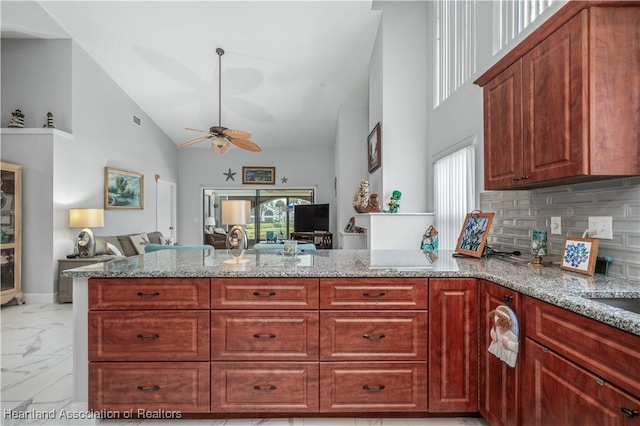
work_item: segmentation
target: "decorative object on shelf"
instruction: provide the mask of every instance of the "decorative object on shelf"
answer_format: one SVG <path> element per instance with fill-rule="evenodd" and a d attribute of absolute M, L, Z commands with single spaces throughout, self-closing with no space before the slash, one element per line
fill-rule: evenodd
<path fill-rule="evenodd" d="M 24 114 L 18 109 L 15 110 L 15 111 L 11 113 L 11 116 L 10 121 L 8 127 L 11 128 L 24 128 Z"/>
<path fill-rule="evenodd" d="M 367 207 L 369 203 L 369 183 L 366 179 L 362 179 L 358 190 L 353 198 L 352 203 L 355 209 L 359 213 L 367 213 Z"/>
<path fill-rule="evenodd" d="M 43 128 L 55 128 L 54 124 L 53 123 L 53 114 L 50 112 L 48 112 L 47 115 L 47 120 L 46 124 L 43 125 Z"/>
<path fill-rule="evenodd" d="M 397 213 L 400 207 L 400 201 L 402 194 L 399 190 L 393 190 L 391 198 L 388 204 L 389 208 L 388 212 L 393 213 Z"/>
<path fill-rule="evenodd" d="M 460 234 L 458 240 L 455 252 L 465 255 L 478 258 L 482 257 L 488 236 L 494 213 L 484 213 L 478 210 L 475 210 L 467 214 Z"/>
<path fill-rule="evenodd" d="M 374 128 L 368 136 L 367 140 L 368 152 L 368 172 L 371 173 L 378 169 L 381 165 L 381 132 L 380 123 L 377 123 Z"/>
<path fill-rule="evenodd" d="M 144 177 L 142 174 L 106 167 L 105 168 L 104 203 L 104 209 L 144 209 Z"/>
<path fill-rule="evenodd" d="M 369 201 L 367 207 L 367 212 L 372 213 L 376 213 L 381 211 L 378 200 L 378 194 L 370 194 L 369 199 Z"/>
<path fill-rule="evenodd" d="M 547 255 L 547 230 L 531 230 L 531 254 L 534 255 L 534 260 L 530 265 L 537 266 L 545 266 L 542 261 L 542 257 Z"/>
<path fill-rule="evenodd" d="M 422 251 L 433 251 L 438 249 L 439 243 L 438 232 L 435 227 L 431 226 L 424 232 L 421 247 Z"/>
<path fill-rule="evenodd" d="M 519 350 L 519 321 L 515 313 L 510 307 L 504 305 L 500 305 L 488 313 L 489 321 L 492 326 L 490 332 L 491 342 L 487 350 L 510 367 L 515 367 Z"/>
<path fill-rule="evenodd" d="M 236 172 L 232 172 L 230 168 L 229 167 L 228 172 L 224 173 L 223 171 L 223 175 L 227 176 L 226 177 L 225 181 L 229 181 L 230 180 L 235 181 L 234 174 L 235 176 Z"/>
<path fill-rule="evenodd" d="M 285 240 L 283 246 L 283 254 L 286 255 L 296 255 L 298 251 L 297 248 L 297 244 L 298 244 L 297 240 Z"/>
<path fill-rule="evenodd" d="M 288 183 L 288 178 L 286 177 L 282 177 L 281 179 L 281 183 L 285 184 Z"/>
<path fill-rule="evenodd" d="M 221 125 L 221 69 L 221 58 L 225 51 L 221 48 L 217 48 L 216 52 L 219 58 L 218 62 L 219 68 L 218 72 L 219 78 L 218 84 L 219 100 L 218 104 L 219 120 L 218 126 L 210 127 L 209 132 L 190 128 L 186 130 L 199 132 L 208 134 L 179 144 L 177 148 L 182 148 L 202 141 L 210 138 L 212 142 L 211 148 L 216 153 L 222 155 L 228 151 L 232 144 L 242 149 L 254 152 L 262 151 L 260 147 L 248 139 L 252 136 L 250 133 L 240 130 L 229 129 Z"/>
<path fill-rule="evenodd" d="M 227 225 L 233 225 L 227 234 L 227 247 L 235 258 L 241 257 L 244 252 L 248 247 L 248 240 L 247 235 L 242 225 L 250 223 L 251 201 L 247 200 L 223 200 L 221 209 L 222 211 L 222 224 Z M 236 259 L 232 263 L 237 263 L 242 262 Z"/>
<path fill-rule="evenodd" d="M 345 227 L 344 232 L 351 233 L 355 232 L 355 217 L 351 217 L 349 221 Z"/>
<path fill-rule="evenodd" d="M 95 240 L 93 232 L 90 228 L 97 227 L 104 227 L 104 213 L 103 209 L 95 209 L 75 208 L 69 210 L 69 228 L 83 228 L 78 237 L 76 246 L 78 255 L 82 258 L 90 258 L 95 256 Z"/>
<path fill-rule="evenodd" d="M 560 266 L 561 269 L 589 275 L 594 275 L 599 242 L 598 239 L 573 237 L 566 237 L 564 241 L 564 248 Z"/>
<path fill-rule="evenodd" d="M 246 167 L 246 166 L 242 168 L 242 184 L 275 184 L 275 167 Z"/>

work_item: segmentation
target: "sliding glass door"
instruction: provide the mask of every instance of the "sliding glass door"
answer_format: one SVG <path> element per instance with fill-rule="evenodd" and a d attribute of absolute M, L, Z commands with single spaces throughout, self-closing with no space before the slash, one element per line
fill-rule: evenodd
<path fill-rule="evenodd" d="M 288 239 L 294 227 L 294 206 L 298 204 L 314 204 L 315 189 L 311 188 L 295 189 L 224 189 L 204 188 L 203 193 L 203 222 L 206 228 L 205 232 L 214 232 L 215 228 L 221 228 L 226 231 L 231 224 L 221 224 L 222 213 L 220 208 L 222 200 L 250 200 L 252 206 L 250 223 L 244 225 L 248 238 L 250 247 L 257 242 L 267 240 L 267 233 L 271 230 L 278 239 Z M 205 242 L 207 237 L 203 237 Z"/>

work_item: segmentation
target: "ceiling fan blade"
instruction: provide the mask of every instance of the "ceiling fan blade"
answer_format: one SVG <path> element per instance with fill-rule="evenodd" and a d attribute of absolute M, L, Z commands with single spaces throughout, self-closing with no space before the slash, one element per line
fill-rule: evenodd
<path fill-rule="evenodd" d="M 223 133 L 233 138 L 246 139 L 247 139 L 251 138 L 252 134 L 241 130 L 231 129 L 224 129 Z"/>
<path fill-rule="evenodd" d="M 199 132 L 204 133 L 211 133 L 208 131 L 202 130 L 190 128 L 184 128 L 187 130 Z"/>
<path fill-rule="evenodd" d="M 263 150 L 258 146 L 258 145 L 248 139 L 232 138 L 229 141 L 238 147 L 252 152 L 259 152 Z"/>
<path fill-rule="evenodd" d="M 201 141 L 208 139 L 212 137 L 210 134 L 209 136 L 207 136 L 201 137 L 184 142 L 178 145 L 177 148 L 181 148 L 192 145 Z"/>
<path fill-rule="evenodd" d="M 216 153 L 220 155 L 223 155 L 229 150 L 230 146 L 229 142 L 227 141 L 221 144 L 220 145 L 216 139 L 215 138 L 212 142 L 211 149 Z"/>

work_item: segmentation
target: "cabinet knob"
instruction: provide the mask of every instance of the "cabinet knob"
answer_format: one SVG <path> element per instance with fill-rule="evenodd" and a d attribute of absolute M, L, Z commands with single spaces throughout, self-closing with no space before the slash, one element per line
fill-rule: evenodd
<path fill-rule="evenodd" d="M 138 292 L 137 295 L 139 297 L 157 297 L 161 294 L 159 292 L 147 293 L 142 292 Z"/>
<path fill-rule="evenodd" d="M 253 334 L 253 337 L 256 339 L 275 339 L 276 337 L 276 335 L 271 333 L 269 334 Z"/>
<path fill-rule="evenodd" d="M 263 386 L 258 385 L 254 385 L 253 388 L 254 390 L 261 391 L 273 391 L 277 389 L 277 386 L 273 385 Z"/>
<path fill-rule="evenodd" d="M 518 181 L 521 179 L 518 177 L 514 177 L 513 176 L 512 181 L 516 182 L 514 181 Z"/>
<path fill-rule="evenodd" d="M 136 337 L 139 339 L 144 340 L 154 340 L 159 338 L 160 337 L 159 334 L 155 334 L 149 335 L 138 334 Z"/>
<path fill-rule="evenodd" d="M 386 292 L 380 292 L 377 294 L 372 294 L 368 292 L 364 292 L 363 295 L 365 297 L 381 297 L 386 296 Z"/>
<path fill-rule="evenodd" d="M 380 334 L 379 336 L 375 337 L 376 336 L 371 336 L 368 334 L 363 334 L 362 337 L 366 339 L 375 340 L 380 340 L 385 338 L 387 336 L 384 334 Z"/>
<path fill-rule="evenodd" d="M 143 386 L 139 385 L 141 386 L 137 386 L 137 388 L 139 391 L 150 392 L 156 392 L 160 390 L 160 387 L 156 385 L 152 386 Z"/>
<path fill-rule="evenodd" d="M 276 292 L 272 291 L 268 292 L 262 292 L 254 291 L 253 294 L 253 296 L 258 297 L 272 297 L 276 295 Z"/>
<path fill-rule="evenodd" d="M 527 180 L 528 178 L 528 176 L 524 175 L 522 176 L 521 177 L 522 180 Z"/>

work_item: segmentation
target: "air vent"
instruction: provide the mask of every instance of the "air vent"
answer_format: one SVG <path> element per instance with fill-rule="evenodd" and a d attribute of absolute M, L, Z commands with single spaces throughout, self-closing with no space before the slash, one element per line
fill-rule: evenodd
<path fill-rule="evenodd" d="M 137 116 L 134 114 L 132 114 L 132 120 L 135 125 L 140 126 L 141 126 L 141 118 Z"/>

